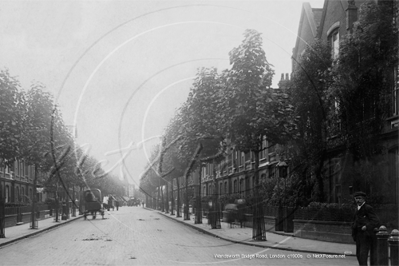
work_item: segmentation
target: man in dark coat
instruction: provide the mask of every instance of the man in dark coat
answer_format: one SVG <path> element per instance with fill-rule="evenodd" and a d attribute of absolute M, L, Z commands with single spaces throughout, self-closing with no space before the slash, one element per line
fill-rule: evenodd
<path fill-rule="evenodd" d="M 357 205 L 357 209 L 354 216 L 354 221 L 352 225 L 352 236 L 356 244 L 356 254 L 358 261 L 359 265 L 367 265 L 367 261 L 369 252 L 370 252 L 370 265 L 376 265 L 376 251 L 377 253 L 376 246 L 377 241 L 376 234 L 380 225 L 380 222 L 372 207 L 365 203 L 366 194 L 363 192 L 357 192 L 353 195 Z"/>

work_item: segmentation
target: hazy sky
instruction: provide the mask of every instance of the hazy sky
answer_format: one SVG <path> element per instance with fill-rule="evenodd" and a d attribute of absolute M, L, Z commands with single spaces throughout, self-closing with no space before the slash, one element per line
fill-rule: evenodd
<path fill-rule="evenodd" d="M 103 168 L 118 175 L 123 172 L 125 177 L 137 184 L 147 162 L 147 158 L 176 109 L 185 101 L 197 69 L 201 67 L 217 67 L 219 71 L 229 67 L 228 52 L 241 43 L 245 29 L 254 29 L 262 33 L 267 60 L 273 65 L 276 73 L 273 84 L 277 84 L 282 73 L 288 73 L 292 70 L 290 57 L 295 43 L 302 3 L 300 0 L 219 1 L 197 1 L 193 0 L 179 1 L 114 1 L 55 1 L 0 1 L 0 67 L 9 69 L 11 75 L 17 76 L 24 88 L 28 88 L 33 81 L 41 81 L 54 96 L 67 125 L 76 125 L 78 133 L 77 143 L 84 146 L 88 154 L 103 162 Z M 312 7 L 322 7 L 324 0 L 310 1 Z M 119 162 L 124 154 L 124 167 Z"/>

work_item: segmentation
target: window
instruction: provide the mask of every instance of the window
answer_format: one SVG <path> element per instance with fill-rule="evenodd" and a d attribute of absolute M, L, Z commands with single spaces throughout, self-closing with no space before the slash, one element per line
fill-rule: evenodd
<path fill-rule="evenodd" d="M 202 166 L 201 173 L 202 180 L 206 175 L 206 166 Z"/>
<path fill-rule="evenodd" d="M 21 194 L 22 202 L 25 202 L 25 189 L 23 186 L 21 189 Z"/>
<path fill-rule="evenodd" d="M 22 162 L 23 161 L 19 161 L 18 166 L 18 174 L 19 176 L 23 176 L 24 170 L 23 168 L 24 166 Z"/>
<path fill-rule="evenodd" d="M 261 160 L 266 158 L 267 152 L 266 154 L 267 150 L 266 148 L 267 146 L 267 141 L 265 136 L 263 136 L 262 143 L 262 145 L 260 154 L 259 158 L 260 157 L 259 159 Z"/>
<path fill-rule="evenodd" d="M 29 170 L 29 168 L 30 166 L 25 163 L 27 162 L 24 162 L 24 175 L 27 176 L 29 175 L 29 171 L 28 173 Z"/>
<path fill-rule="evenodd" d="M 275 168 L 273 167 L 271 167 L 268 169 L 269 173 L 269 179 L 274 179 L 274 172 Z"/>
<path fill-rule="evenodd" d="M 259 188 L 260 182 L 260 178 L 258 175 L 257 177 L 253 176 L 252 179 L 252 189 Z"/>
<path fill-rule="evenodd" d="M 10 173 L 11 170 L 12 172 L 13 167 L 11 166 L 5 165 L 5 173 Z"/>
<path fill-rule="evenodd" d="M 339 33 L 340 21 L 336 22 L 331 26 L 327 32 L 327 36 L 331 49 L 331 55 L 334 60 L 338 58 L 339 54 L 339 44 L 340 38 Z"/>
<path fill-rule="evenodd" d="M 5 190 L 5 202 L 10 202 L 10 189 L 8 185 L 6 185 Z"/>
<path fill-rule="evenodd" d="M 266 180 L 266 174 L 263 173 L 263 175 L 262 173 L 260 179 L 262 183 L 263 182 Z"/>
<path fill-rule="evenodd" d="M 245 153 L 244 157 L 245 156 L 244 158 L 245 162 L 252 160 L 251 159 L 251 151 L 250 150 L 249 152 Z"/>
<path fill-rule="evenodd" d="M 337 28 L 331 35 L 331 49 L 332 57 L 334 60 L 338 58 L 339 54 L 339 32 Z"/>

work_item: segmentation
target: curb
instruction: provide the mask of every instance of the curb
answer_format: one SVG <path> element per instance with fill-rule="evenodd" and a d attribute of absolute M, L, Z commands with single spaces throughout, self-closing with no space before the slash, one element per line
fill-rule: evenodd
<path fill-rule="evenodd" d="M 190 224 L 173 218 L 161 212 L 157 212 L 160 214 L 170 219 L 190 227 L 195 229 L 205 234 L 234 243 L 247 245 L 256 247 L 265 248 L 275 249 L 289 251 L 300 252 L 309 253 L 322 254 L 335 255 L 356 256 L 355 254 L 346 254 L 334 252 L 323 251 L 323 252 L 319 251 L 315 251 L 309 250 L 291 248 L 287 248 L 276 246 L 262 245 L 254 243 L 250 243 L 219 236 L 208 231 Z M 146 208 L 147 210 L 156 211 L 151 209 L 150 209 Z M 289 237 L 293 237 L 291 236 L 286 236 Z"/>
<path fill-rule="evenodd" d="M 10 240 L 3 243 L 0 243 L 0 247 L 2 247 L 13 243 L 29 237 L 34 236 L 47 231 L 55 228 L 67 223 L 69 223 L 78 219 L 82 218 L 84 216 L 79 216 L 77 217 L 75 219 L 75 217 L 65 221 L 61 223 L 55 223 L 55 224 L 45 228 L 40 229 L 36 229 L 37 231 L 32 231 L 31 233 L 17 237 L 13 239 L 10 239 Z M 35 230 L 35 229 L 31 229 L 31 230 Z M 39 221 L 40 223 L 40 220 Z"/>

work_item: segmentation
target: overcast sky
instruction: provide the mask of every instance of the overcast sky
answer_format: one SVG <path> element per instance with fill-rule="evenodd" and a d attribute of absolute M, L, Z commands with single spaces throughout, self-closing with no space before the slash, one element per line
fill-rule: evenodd
<path fill-rule="evenodd" d="M 103 162 L 103 168 L 120 176 L 122 171 L 126 178 L 137 185 L 147 163 L 147 158 L 176 109 L 185 101 L 197 69 L 201 67 L 217 67 L 219 71 L 229 67 L 228 52 L 241 43 L 245 29 L 254 29 L 262 33 L 266 56 L 276 72 L 273 83 L 275 87 L 282 73 L 291 73 L 291 54 L 295 43 L 302 3 L 300 0 L 214 1 L 113 1 L 4 1 L 0 1 L 0 67 L 9 69 L 11 75 L 17 76 L 24 88 L 29 88 L 33 81 L 40 81 L 53 94 L 67 124 L 76 125 L 78 134 L 77 143 L 85 148 L 90 155 Z M 324 0 L 309 1 L 312 7 L 322 7 Z M 124 167 L 117 162 L 124 156 Z"/>

